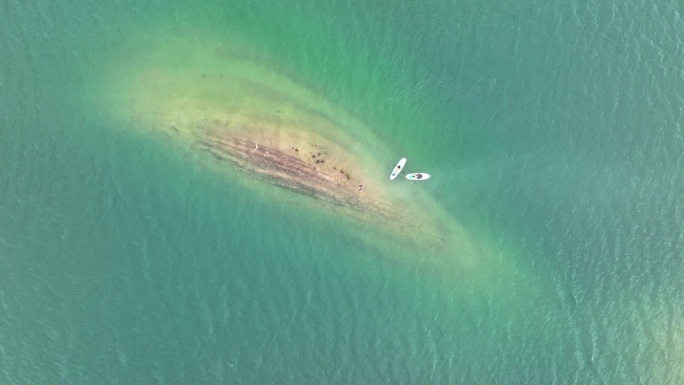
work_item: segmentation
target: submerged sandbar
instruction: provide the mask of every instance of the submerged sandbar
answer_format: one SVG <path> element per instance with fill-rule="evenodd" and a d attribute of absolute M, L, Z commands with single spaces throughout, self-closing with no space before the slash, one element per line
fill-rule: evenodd
<path fill-rule="evenodd" d="M 313 209 L 318 208 L 365 225 L 358 231 L 366 238 L 369 224 L 373 230 L 389 235 L 399 242 L 418 246 L 422 249 L 456 254 L 461 264 L 472 264 L 475 252 L 468 233 L 423 190 L 403 180 L 388 181 L 388 174 L 397 157 L 363 124 L 318 95 L 256 60 L 240 55 L 240 50 L 208 39 L 200 41 L 179 39 L 171 41 L 165 43 L 110 63 L 101 92 L 101 107 L 124 126 L 163 134 L 182 146 L 212 156 L 220 167 L 237 171 L 241 180 L 258 181 L 265 186 L 278 186 L 309 200 Z"/>

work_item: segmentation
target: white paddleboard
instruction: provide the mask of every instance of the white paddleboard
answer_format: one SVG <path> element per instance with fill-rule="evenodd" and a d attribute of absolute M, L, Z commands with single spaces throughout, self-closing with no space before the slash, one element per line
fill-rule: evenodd
<path fill-rule="evenodd" d="M 397 163 L 392 171 L 390 176 L 390 180 L 394 180 L 399 174 L 402 170 L 407 161 L 406 158 L 401 158 L 401 160 Z"/>
<path fill-rule="evenodd" d="M 431 175 L 427 173 L 411 173 L 406 175 L 406 179 L 408 179 L 414 181 L 420 181 L 428 179 L 432 176 Z"/>

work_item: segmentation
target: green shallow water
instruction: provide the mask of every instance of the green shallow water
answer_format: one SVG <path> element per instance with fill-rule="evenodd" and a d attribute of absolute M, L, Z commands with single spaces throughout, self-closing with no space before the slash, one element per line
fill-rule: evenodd
<path fill-rule="evenodd" d="M 149 3 L 127 2 L 62 5 L 9 1 L 0 16 L 0 73 L 0 251 L 0 384 L 380 384 L 680 383 L 684 380 L 682 254 L 684 247 L 681 104 L 684 81 L 677 69 L 684 55 L 678 33 L 684 25 L 680 4 L 524 2 L 511 5 L 498 2 L 317 2 Z M 169 142 L 129 134 L 91 104 L 99 91 L 94 80 L 112 56 L 125 61 L 126 48 L 164 42 L 164 33 L 218 36 L 241 44 L 249 55 L 325 98 L 363 123 L 393 151 L 434 176 L 421 187 L 469 230 L 490 258 L 491 270 L 476 277 L 442 274 L 396 262 L 388 249 L 362 243 L 333 216 L 317 213 L 223 180 Z"/>

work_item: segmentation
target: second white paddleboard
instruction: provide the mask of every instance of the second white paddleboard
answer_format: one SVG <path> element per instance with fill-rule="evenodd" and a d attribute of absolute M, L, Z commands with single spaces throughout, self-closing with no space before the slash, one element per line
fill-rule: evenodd
<path fill-rule="evenodd" d="M 408 179 L 414 181 L 419 181 L 428 179 L 432 176 L 430 174 L 426 173 L 411 173 L 406 175 L 406 179 Z"/>

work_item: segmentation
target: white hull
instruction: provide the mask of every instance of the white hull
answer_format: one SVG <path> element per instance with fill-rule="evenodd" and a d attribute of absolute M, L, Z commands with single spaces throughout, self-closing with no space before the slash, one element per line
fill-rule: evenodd
<path fill-rule="evenodd" d="M 401 158 L 401 159 L 395 166 L 390 176 L 390 180 L 394 180 L 400 173 L 403 169 L 405 164 L 406 164 L 406 158 Z"/>
<path fill-rule="evenodd" d="M 427 173 L 411 173 L 406 175 L 406 179 L 413 181 L 421 181 L 429 179 L 431 175 Z"/>

